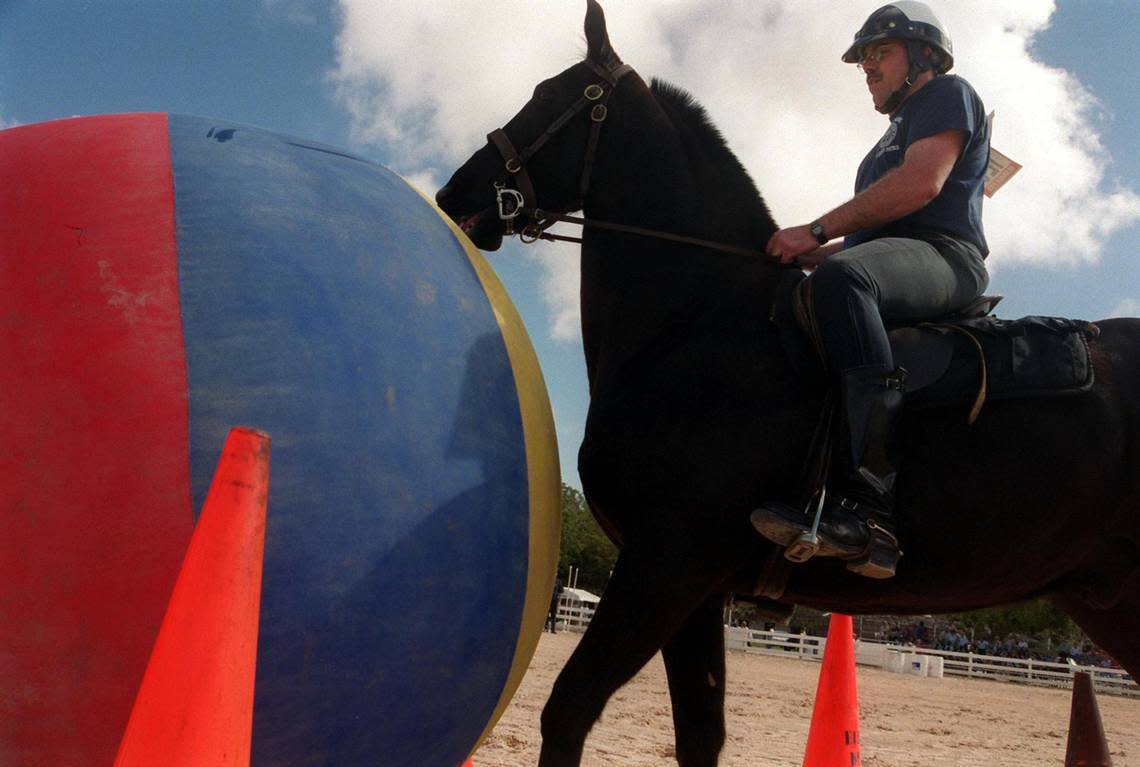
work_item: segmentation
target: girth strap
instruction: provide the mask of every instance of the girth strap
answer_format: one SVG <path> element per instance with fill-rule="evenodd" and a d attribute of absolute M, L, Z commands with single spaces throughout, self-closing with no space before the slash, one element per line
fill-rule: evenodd
<path fill-rule="evenodd" d="M 932 328 L 959 333 L 969 339 L 977 353 L 980 372 L 980 380 L 977 394 L 967 417 L 967 425 L 973 425 L 977 419 L 985 403 L 988 385 L 988 369 L 984 350 L 977 336 L 964 327 L 950 323 L 938 323 L 920 323 L 918 327 Z"/>

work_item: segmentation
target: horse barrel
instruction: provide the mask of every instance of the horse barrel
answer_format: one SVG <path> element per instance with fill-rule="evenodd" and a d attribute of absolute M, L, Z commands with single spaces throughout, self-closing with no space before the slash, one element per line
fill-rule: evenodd
<path fill-rule="evenodd" d="M 558 544 L 558 468 L 549 403 L 532 348 L 515 311 L 487 264 L 445 217 L 396 174 L 348 153 L 247 127 L 179 115 L 140 114 L 76 118 L 0 131 L 0 353 L 0 506 L 5 530 L 0 548 L 0 764 L 111 764 L 226 432 L 237 423 L 267 431 L 273 439 L 253 712 L 252 764 L 458 765 L 498 717 L 516 687 L 538 641 L 552 585 Z"/>

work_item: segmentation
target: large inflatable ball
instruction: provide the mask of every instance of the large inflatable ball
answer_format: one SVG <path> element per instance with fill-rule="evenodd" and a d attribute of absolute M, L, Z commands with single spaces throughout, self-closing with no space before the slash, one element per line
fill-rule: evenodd
<path fill-rule="evenodd" d="M 182 115 L 142 114 L 78 118 L 0 131 L 0 669 L 0 765 L 111 765 L 226 434 L 236 424 L 263 430 L 273 437 L 254 695 L 253 765 L 459 765 L 504 708 L 535 648 L 551 594 L 557 550 L 558 468 L 549 406 L 532 347 L 498 281 L 461 233 L 398 175 L 349 153 L 255 129 Z"/>

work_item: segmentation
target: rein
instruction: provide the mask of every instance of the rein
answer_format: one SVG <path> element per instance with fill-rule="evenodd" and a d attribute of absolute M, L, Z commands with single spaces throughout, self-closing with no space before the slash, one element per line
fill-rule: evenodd
<path fill-rule="evenodd" d="M 621 78 L 634 70 L 627 63 L 608 70 L 589 60 L 585 61 L 605 82 L 588 84 L 579 99 L 561 114 L 540 136 L 521 152 L 517 150 L 503 129 L 497 129 L 488 134 L 488 140 L 499 151 L 509 178 L 514 180 L 514 189 L 502 181 L 494 183 L 499 218 L 506 224 L 505 236 L 519 235 L 520 241 L 529 244 L 541 240 L 581 243 L 583 238 L 547 233 L 547 229 L 559 221 L 595 228 L 620 232 L 702 247 L 741 256 L 770 258 L 762 251 L 650 229 L 546 211 L 537 207 L 537 195 L 526 164 L 553 136 L 588 106 L 592 105 L 590 112 L 591 126 L 579 184 L 579 198 L 567 208 L 573 210 L 582 208 L 588 189 L 600 131 L 608 115 L 608 102 Z M 531 222 L 520 232 L 514 232 L 514 220 L 524 213 Z"/>
<path fill-rule="evenodd" d="M 765 252 L 736 246 L 718 241 L 713 241 L 680 235 L 668 232 L 556 213 L 549 213 L 540 209 L 530 209 L 522 208 L 517 213 L 526 213 L 535 223 L 518 233 L 523 243 L 531 243 L 537 240 L 562 241 L 577 243 L 584 242 L 581 237 L 552 234 L 544 230 L 558 222 L 564 222 L 589 227 L 637 235 L 702 247 L 741 256 L 771 258 Z"/>

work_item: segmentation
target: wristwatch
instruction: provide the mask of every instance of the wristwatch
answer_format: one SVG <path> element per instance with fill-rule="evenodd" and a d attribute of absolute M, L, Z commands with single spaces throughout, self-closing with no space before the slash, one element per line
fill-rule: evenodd
<path fill-rule="evenodd" d="M 809 229 L 810 232 L 821 246 L 827 243 L 828 239 L 821 223 L 818 220 L 810 224 Z"/>

